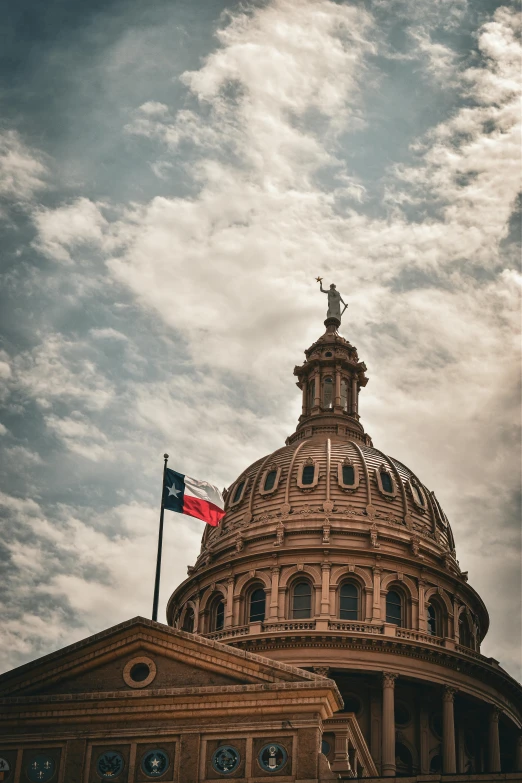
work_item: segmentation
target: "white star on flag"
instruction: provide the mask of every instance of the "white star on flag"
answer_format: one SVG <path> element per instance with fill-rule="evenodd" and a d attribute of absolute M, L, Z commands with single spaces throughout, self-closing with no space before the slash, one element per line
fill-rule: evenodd
<path fill-rule="evenodd" d="M 181 490 L 175 488 L 175 487 L 174 483 L 171 487 L 168 487 L 169 493 L 169 497 L 173 495 L 174 495 L 175 498 L 177 498 L 181 491 Z"/>

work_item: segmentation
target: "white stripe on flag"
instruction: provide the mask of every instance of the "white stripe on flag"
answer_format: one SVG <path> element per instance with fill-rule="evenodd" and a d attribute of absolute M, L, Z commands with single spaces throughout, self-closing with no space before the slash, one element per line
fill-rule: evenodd
<path fill-rule="evenodd" d="M 205 481 L 202 481 L 186 476 L 186 474 L 184 479 L 185 485 L 185 494 L 191 496 L 202 499 L 211 503 L 221 509 L 224 509 L 224 501 L 220 491 L 219 491 L 217 487 Z"/>

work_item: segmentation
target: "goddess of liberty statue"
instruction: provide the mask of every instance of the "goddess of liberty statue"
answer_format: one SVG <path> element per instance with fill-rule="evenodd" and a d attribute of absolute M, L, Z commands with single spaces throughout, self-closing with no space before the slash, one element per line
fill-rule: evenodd
<path fill-rule="evenodd" d="M 322 286 L 322 278 L 317 276 L 316 280 L 320 283 L 320 291 L 328 295 L 328 305 L 327 318 L 333 318 L 339 321 L 340 325 L 342 315 L 348 306 L 344 301 L 336 288 L 335 284 L 331 284 L 329 289 L 324 289 Z M 342 312 L 340 307 L 341 303 L 344 305 Z"/>

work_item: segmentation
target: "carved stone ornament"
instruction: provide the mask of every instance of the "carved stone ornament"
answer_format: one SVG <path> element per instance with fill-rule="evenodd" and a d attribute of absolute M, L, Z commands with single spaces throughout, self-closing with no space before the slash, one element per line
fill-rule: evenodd
<path fill-rule="evenodd" d="M 456 693 L 459 691 L 455 688 L 446 684 L 443 689 L 443 702 L 453 702 Z"/>
<path fill-rule="evenodd" d="M 333 510 L 335 505 L 333 501 L 329 500 L 325 500 L 323 503 L 323 510 L 327 513 L 331 513 Z"/>
<path fill-rule="evenodd" d="M 419 557 L 420 555 L 420 538 L 418 535 L 414 535 L 411 540 L 411 542 L 410 542 L 413 555 Z"/>
<path fill-rule="evenodd" d="M 312 671 L 316 674 L 323 677 L 328 678 L 329 676 L 330 668 L 326 666 L 318 666 L 316 667 L 312 667 Z"/>
<path fill-rule="evenodd" d="M 327 520 L 325 524 L 323 526 L 323 536 L 322 543 L 325 544 L 329 544 L 330 542 L 330 535 L 331 527 L 328 520 Z"/>
<path fill-rule="evenodd" d="M 388 672 L 382 672 L 382 680 L 384 688 L 395 688 L 395 681 L 399 674 Z"/>
<path fill-rule="evenodd" d="M 238 553 L 242 551 L 244 547 L 243 537 L 241 533 L 238 533 L 236 537 L 235 544 L 236 550 Z"/>
<path fill-rule="evenodd" d="M 276 538 L 274 542 L 274 546 L 281 546 L 284 542 L 285 526 L 281 520 L 276 527 Z"/>
<path fill-rule="evenodd" d="M 376 522 L 374 521 L 370 528 L 370 538 L 371 546 L 375 548 L 379 548 L 381 546 L 378 542 L 378 532 Z"/>
<path fill-rule="evenodd" d="M 366 513 L 371 520 L 375 519 L 376 510 L 375 507 L 370 504 L 369 503 L 366 507 Z"/>

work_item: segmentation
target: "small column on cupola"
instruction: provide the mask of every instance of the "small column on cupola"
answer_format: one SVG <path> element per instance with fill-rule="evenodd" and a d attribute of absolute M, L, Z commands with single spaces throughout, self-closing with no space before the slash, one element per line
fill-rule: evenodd
<path fill-rule="evenodd" d="M 305 363 L 294 368 L 294 374 L 297 378 L 297 385 L 302 393 L 302 410 L 296 431 L 288 440 L 289 443 L 303 437 L 309 437 L 322 431 L 330 431 L 333 424 L 338 434 L 370 445 L 371 440 L 360 423 L 358 397 L 361 388 L 367 385 L 366 365 L 360 361 L 355 347 L 339 334 L 342 313 L 340 307 L 341 302 L 345 304 L 333 285 L 327 290 L 323 289 L 321 282 L 321 291 L 328 294 L 328 312 L 324 324 L 327 331 L 305 351 Z"/>

